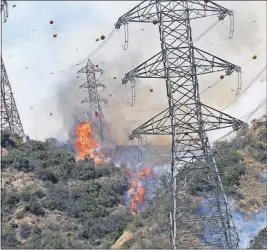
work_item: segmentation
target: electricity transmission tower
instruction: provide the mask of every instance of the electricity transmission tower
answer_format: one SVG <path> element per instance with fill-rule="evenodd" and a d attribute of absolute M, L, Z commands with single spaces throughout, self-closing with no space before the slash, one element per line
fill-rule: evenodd
<path fill-rule="evenodd" d="M 91 113 L 94 117 L 95 123 L 98 126 L 100 134 L 101 141 L 103 142 L 109 135 L 107 126 L 104 123 L 105 121 L 101 106 L 99 105 L 102 103 L 107 103 L 107 100 L 98 95 L 98 89 L 102 89 L 106 87 L 105 85 L 96 79 L 96 73 L 100 73 L 101 75 L 105 72 L 97 66 L 99 65 L 94 65 L 88 58 L 88 61 L 86 65 L 76 73 L 86 73 L 86 81 L 78 88 L 82 89 L 86 89 L 88 92 L 88 97 L 81 102 L 82 103 L 89 103 L 89 108 Z"/>
<path fill-rule="evenodd" d="M 178 1 L 159 0 L 155 1 L 144 1 L 119 18 L 115 26 L 118 30 L 123 25 L 133 22 L 152 23 L 158 26 L 160 35 L 161 51 L 125 75 L 122 83 L 126 84 L 130 80 L 133 84 L 136 78 L 156 78 L 165 79 L 169 107 L 133 131 L 128 139 L 137 138 L 144 134 L 151 135 L 172 135 L 172 160 L 171 164 L 172 178 L 172 202 L 170 211 L 171 244 L 173 248 L 202 248 L 206 246 L 218 248 L 238 248 L 239 238 L 230 211 L 229 206 L 207 135 L 208 131 L 223 128 L 232 127 L 237 130 L 246 125 L 243 122 L 204 104 L 200 100 L 198 76 L 215 72 L 225 71 L 228 76 L 235 71 L 241 74 L 241 68 L 209 53 L 197 48 L 193 44 L 191 24 L 191 20 L 216 15 L 220 21 L 228 15 L 233 19 L 233 12 L 211 1 Z M 198 208 L 195 201 L 201 197 L 202 207 Z M 234 30 L 231 25 L 231 36 Z"/>
<path fill-rule="evenodd" d="M 1 55 L 1 130 L 6 130 L 10 132 L 12 134 L 17 134 L 21 136 L 25 135 L 16 104 L 11 87 L 7 74 L 2 57 Z M 8 9 L 7 2 L 5 1 L 1 1 L 1 18 L 3 13 L 4 21 L 5 22 L 6 22 L 8 15 Z"/>
<path fill-rule="evenodd" d="M 3 18 L 4 22 L 6 22 L 8 17 L 8 5 L 6 0 L 1 0 L 1 16 L 3 13 Z"/>

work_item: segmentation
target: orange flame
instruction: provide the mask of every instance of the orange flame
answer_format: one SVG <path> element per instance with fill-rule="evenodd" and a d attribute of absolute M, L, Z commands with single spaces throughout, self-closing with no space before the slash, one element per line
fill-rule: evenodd
<path fill-rule="evenodd" d="M 137 214 L 138 212 L 138 204 L 143 204 L 144 202 L 144 198 L 146 193 L 146 189 L 142 186 L 142 182 L 141 181 L 146 177 L 154 175 L 150 167 L 146 167 L 143 171 L 137 174 L 137 178 L 132 179 L 130 187 L 128 191 L 128 194 L 131 199 L 130 208 L 130 209 L 133 214 Z"/>
<path fill-rule="evenodd" d="M 101 152 L 96 151 L 96 150 L 100 145 L 99 143 L 94 141 L 92 137 L 92 128 L 89 122 L 85 121 L 76 127 L 76 134 L 77 138 L 76 143 L 76 148 L 78 152 L 78 159 L 81 160 L 86 158 L 90 156 L 90 157 L 94 159 L 96 165 L 97 164 L 104 164 L 108 162 L 107 160 Z"/>
<path fill-rule="evenodd" d="M 134 178 L 136 179 L 133 179 L 129 190 L 128 193 L 131 194 L 132 194 L 137 186 L 138 182 L 138 179 Z"/>
<path fill-rule="evenodd" d="M 138 190 L 138 191 L 135 198 L 136 198 L 136 200 L 139 204 L 143 204 L 144 202 L 144 197 L 146 190 L 144 187 L 140 187 Z"/>
<path fill-rule="evenodd" d="M 137 203 L 134 201 L 132 201 L 130 207 L 130 209 L 133 214 L 137 214 Z"/>
<path fill-rule="evenodd" d="M 151 176 L 152 175 L 152 171 L 150 167 L 147 167 L 141 172 L 140 177 L 142 179 L 143 179 L 147 176 Z"/>

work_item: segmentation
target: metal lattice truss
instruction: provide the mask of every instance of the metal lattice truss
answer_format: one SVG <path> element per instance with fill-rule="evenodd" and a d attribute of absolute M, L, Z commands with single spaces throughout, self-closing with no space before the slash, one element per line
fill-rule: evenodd
<path fill-rule="evenodd" d="M 3 13 L 3 21 L 6 22 L 8 17 L 8 5 L 6 0 L 1 0 L 1 17 Z"/>
<path fill-rule="evenodd" d="M 247 126 L 244 122 L 233 117 L 201 103 L 200 104 L 202 111 L 202 115 L 205 126 L 204 127 L 204 131 L 209 131 L 218 129 L 231 127 L 235 130 L 239 130 L 243 126 Z M 140 136 L 141 135 L 150 135 L 148 134 L 157 135 L 172 135 L 173 128 L 172 127 L 170 117 L 170 112 L 168 108 L 146 122 L 139 127 L 132 131 L 131 135 L 129 137 L 131 140 Z M 175 116 L 177 117 L 175 127 L 180 127 L 181 131 L 177 131 L 177 135 L 186 135 L 190 136 L 190 133 L 194 132 L 194 127 L 197 125 L 196 116 L 195 104 L 187 104 L 187 105 L 175 103 L 175 111 L 176 113 L 180 112 L 180 116 Z M 184 123 L 178 118 L 181 117 L 185 118 L 186 115 L 187 126 L 180 126 Z M 180 142 L 182 145 L 182 136 Z"/>
<path fill-rule="evenodd" d="M 2 57 L 1 58 L 1 130 L 6 130 L 10 132 L 12 134 L 17 134 L 21 136 L 24 136 L 24 132 L 22 124 L 20 118 L 19 114 L 13 94 L 9 80 L 6 71 Z"/>
<path fill-rule="evenodd" d="M 192 46 L 194 50 L 196 65 L 196 70 L 198 75 L 202 75 L 221 71 L 225 71 L 226 75 L 231 75 L 234 71 L 241 72 L 241 68 L 226 61 L 210 54 L 204 51 L 199 49 Z M 168 52 L 163 50 L 151 58 L 128 73 L 126 75 L 123 82 L 125 85 L 129 79 L 136 78 L 157 78 L 166 79 L 166 72 L 164 67 L 163 58 L 163 53 Z M 190 63 L 190 58 L 188 54 L 188 50 L 184 50 L 185 48 L 179 48 L 171 49 L 169 51 L 171 54 L 169 65 L 170 74 L 169 77 L 172 78 L 177 78 L 178 75 L 182 78 L 186 77 L 191 70 L 189 63 Z M 187 81 L 187 79 L 184 80 Z"/>
<path fill-rule="evenodd" d="M 78 88 L 83 89 L 84 89 L 88 92 L 88 96 L 80 103 L 89 103 L 89 108 L 91 112 L 94 112 L 95 116 L 95 124 L 98 126 L 101 138 L 101 141 L 108 137 L 109 131 L 108 133 L 108 129 L 104 124 L 104 117 L 101 106 L 101 102 L 103 104 L 107 103 L 107 100 L 102 97 L 98 95 L 98 89 L 102 88 L 102 89 L 106 87 L 105 85 L 96 79 L 96 74 L 100 74 L 101 75 L 105 72 L 97 66 L 95 65 L 88 59 L 88 61 L 86 65 L 76 73 L 85 73 L 86 75 L 86 81 Z"/>
<path fill-rule="evenodd" d="M 122 81 L 123 85 L 129 81 L 134 82 L 136 78 L 158 78 L 165 79 L 168 99 L 168 108 L 133 131 L 129 138 L 140 138 L 142 134 L 165 135 L 172 135 L 172 160 L 171 164 L 172 176 L 172 208 L 170 214 L 172 248 L 202 248 L 206 246 L 217 248 L 238 248 L 239 238 L 231 216 L 228 203 L 206 132 L 217 129 L 231 127 L 236 130 L 245 125 L 243 122 L 200 102 L 198 75 L 222 71 L 227 75 L 237 72 L 240 74 L 242 68 L 193 46 L 190 20 L 211 16 L 217 16 L 219 21 L 228 16 L 233 20 L 233 12 L 211 1 L 174 1 L 158 0 L 156 1 L 144 1 L 121 17 L 115 25 L 116 28 L 120 28 L 122 24 L 127 26 L 129 22 L 140 22 L 157 24 L 159 28 L 161 47 L 161 51 L 157 54 L 128 73 Z M 201 199 L 201 206 L 196 204 L 197 199 Z M 232 26 L 229 34 L 233 33 Z"/>
<path fill-rule="evenodd" d="M 103 70 L 93 64 L 92 64 L 90 60 L 88 60 L 87 64 L 81 69 L 76 73 L 86 73 L 86 82 L 79 86 L 80 89 L 86 89 L 88 92 L 88 97 L 81 102 L 84 103 L 89 103 L 90 108 L 99 111 L 100 105 L 100 103 L 107 103 L 107 100 L 106 100 L 98 95 L 98 90 L 99 88 L 103 88 L 107 87 L 96 79 L 96 73 L 98 73 L 103 74 Z"/>

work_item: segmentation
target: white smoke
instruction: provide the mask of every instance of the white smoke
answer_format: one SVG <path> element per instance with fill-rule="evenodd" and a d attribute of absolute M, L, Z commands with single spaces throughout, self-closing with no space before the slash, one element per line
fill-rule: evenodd
<path fill-rule="evenodd" d="M 254 237 L 258 235 L 259 231 L 266 227 L 267 223 L 267 209 L 265 208 L 261 209 L 260 211 L 256 212 L 253 213 L 252 217 L 249 217 L 244 214 L 237 209 L 236 202 L 234 199 L 228 199 L 230 206 L 232 216 L 239 235 L 240 241 L 239 248 L 246 248 L 248 247 L 250 242 Z"/>

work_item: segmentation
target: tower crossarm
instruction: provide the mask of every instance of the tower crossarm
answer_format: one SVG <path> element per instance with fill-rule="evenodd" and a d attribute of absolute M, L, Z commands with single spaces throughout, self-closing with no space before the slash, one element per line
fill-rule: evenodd
<path fill-rule="evenodd" d="M 136 138 L 140 135 L 145 134 L 150 135 L 148 134 L 159 135 L 171 135 L 172 133 L 172 127 L 170 123 L 169 109 L 166 109 L 146 122 L 145 123 L 134 130 L 132 132 L 129 137 L 130 140 L 132 140 Z"/>
<path fill-rule="evenodd" d="M 225 60 L 213 55 L 198 48 L 194 47 L 194 51 L 196 66 L 197 74 L 200 75 L 216 72 L 220 71 L 224 71 L 226 75 L 230 75 L 234 72 L 242 73 L 241 72 L 241 67 L 231 63 Z"/>
<path fill-rule="evenodd" d="M 121 25 L 126 24 L 130 22 L 137 22 L 150 23 L 156 20 L 160 20 L 157 8 L 157 3 L 167 3 L 162 10 L 162 15 L 169 14 L 169 19 L 164 22 L 172 22 L 174 16 L 182 21 L 184 20 L 184 11 L 187 10 L 189 14 L 189 17 L 191 20 L 194 19 L 217 15 L 219 20 L 223 20 L 227 15 L 233 16 L 233 12 L 211 1 L 209 1 L 207 5 L 204 1 L 196 1 L 192 0 L 188 1 L 188 6 L 185 10 L 185 7 L 181 1 L 158 0 L 156 1 L 144 1 L 135 7 L 119 18 L 116 24 L 115 23 L 115 28 L 120 29 Z"/>
<path fill-rule="evenodd" d="M 96 98 L 90 98 L 88 97 L 84 99 L 81 103 L 96 103 L 97 99 L 96 101 Z M 100 105 L 101 103 L 106 104 L 107 102 L 107 100 L 100 96 L 98 96 L 98 101 Z M 99 106 L 98 108 L 97 105 L 95 105 L 95 109 L 100 110 L 98 109 L 102 107 Z"/>
<path fill-rule="evenodd" d="M 238 130 L 242 127 L 246 127 L 247 125 L 246 123 L 227 114 L 213 108 L 201 103 L 203 120 L 202 120 L 204 131 L 210 131 L 218 129 L 222 129 L 231 127 L 234 130 Z M 129 139 L 131 140 L 143 134 L 150 135 L 172 135 L 172 128 L 169 114 L 169 110 L 168 108 L 163 111 L 146 122 L 131 132 Z M 186 126 L 182 125 L 183 123 L 177 118 L 175 126 L 180 128 L 178 129 L 183 132 L 183 129 L 187 129 L 189 131 L 186 133 L 190 134 L 190 127 L 192 127 L 192 132 L 194 132 L 193 127 L 199 123 L 194 118 L 196 115 L 197 110 L 195 110 L 196 103 L 188 104 L 183 108 L 177 103 L 175 103 L 175 112 L 178 112 L 182 115 L 188 117 L 188 122 Z M 177 131 L 177 135 L 184 134 L 184 132 L 178 133 Z"/>
<path fill-rule="evenodd" d="M 242 73 L 240 67 L 211 54 L 195 47 L 193 47 L 195 55 L 195 65 L 198 75 L 201 75 L 216 72 L 224 71 L 226 75 L 230 75 L 234 72 Z M 157 78 L 166 79 L 166 71 L 164 67 L 163 60 L 163 56 L 166 51 L 161 51 L 140 65 L 135 68 L 131 71 L 127 73 L 122 81 L 122 84 L 126 84 L 130 81 L 132 81 L 136 78 Z M 179 47 L 175 49 L 168 49 L 174 59 L 170 58 L 170 64 L 168 68 L 170 72 L 168 76 L 170 79 L 179 77 L 182 78 L 191 70 L 191 66 L 187 55 L 188 49 L 183 47 Z"/>
<path fill-rule="evenodd" d="M 108 101 L 104 98 L 100 96 L 99 97 L 99 102 L 102 103 L 106 104 L 107 102 Z"/>
<path fill-rule="evenodd" d="M 95 86 L 91 84 L 88 84 L 87 80 L 86 82 L 84 82 L 81 86 L 80 84 L 79 89 L 86 88 L 86 89 L 91 88 L 95 88 Z M 96 87 L 99 88 L 106 88 L 106 86 L 102 83 L 97 80 L 96 81 Z"/>
<path fill-rule="evenodd" d="M 244 122 L 227 114 L 208 106 L 202 103 L 201 105 L 202 109 L 202 113 L 206 131 L 209 131 L 218 129 L 231 127 L 236 131 L 242 128 L 243 127 L 247 127 L 248 125 Z"/>
<path fill-rule="evenodd" d="M 80 73 L 88 73 L 92 74 L 95 73 L 99 73 L 103 74 L 104 71 L 100 68 L 95 66 L 89 61 L 89 63 L 78 71 L 77 70 L 78 75 Z"/>

